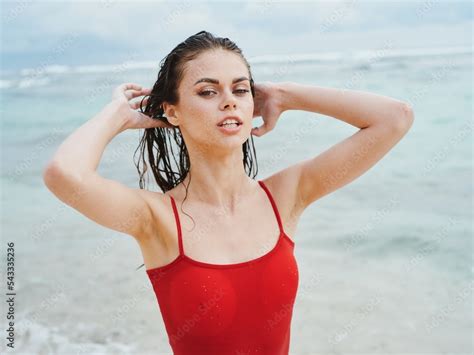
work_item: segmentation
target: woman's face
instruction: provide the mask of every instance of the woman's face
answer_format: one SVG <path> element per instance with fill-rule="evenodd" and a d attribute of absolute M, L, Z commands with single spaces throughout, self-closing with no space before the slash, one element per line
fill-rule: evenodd
<path fill-rule="evenodd" d="M 213 148 L 213 153 L 239 148 L 249 138 L 252 126 L 254 103 L 251 92 L 250 79 L 247 67 L 238 55 L 226 50 L 210 50 L 203 53 L 193 60 L 186 63 L 183 78 L 178 89 L 179 95 L 179 104 L 174 106 L 176 117 L 175 119 L 180 128 L 187 146 L 189 148 L 198 146 L 202 148 Z M 219 121 L 228 116 L 236 116 L 243 120 L 237 131 L 230 134 L 223 131 L 218 125 Z M 220 149 L 218 152 L 214 148 Z"/>

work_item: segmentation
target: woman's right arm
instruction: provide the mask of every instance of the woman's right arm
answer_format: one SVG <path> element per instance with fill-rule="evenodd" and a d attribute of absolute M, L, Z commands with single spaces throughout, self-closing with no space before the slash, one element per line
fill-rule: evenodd
<path fill-rule="evenodd" d="M 149 93 L 149 89 L 143 89 L 137 84 L 122 84 L 115 89 L 112 101 L 105 106 L 101 111 L 77 129 L 63 141 L 43 171 L 43 179 L 48 189 L 52 192 L 62 201 L 92 220 L 108 228 L 139 238 L 148 232 L 152 226 L 153 219 L 151 209 L 145 198 L 144 191 L 139 189 L 130 188 L 118 182 L 100 176 L 96 171 L 103 153 L 109 142 L 117 135 L 127 129 L 136 128 L 169 127 L 164 123 L 151 118 L 133 109 L 138 108 L 138 102 L 130 103 L 129 100 Z"/>

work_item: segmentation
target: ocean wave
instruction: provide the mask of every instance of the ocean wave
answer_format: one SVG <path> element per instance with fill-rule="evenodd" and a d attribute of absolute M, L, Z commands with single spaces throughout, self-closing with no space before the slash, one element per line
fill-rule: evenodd
<path fill-rule="evenodd" d="M 21 80 L 19 80 L 16 84 L 17 88 L 28 88 L 33 87 L 44 86 L 48 85 L 51 81 L 52 80 L 48 77 L 41 77 L 43 78 L 33 79 L 29 78 Z"/>
<path fill-rule="evenodd" d="M 395 64 L 406 65 L 405 59 L 409 60 L 417 58 L 436 61 L 438 57 L 472 54 L 472 47 L 436 47 L 434 48 L 376 49 L 354 51 L 350 52 L 338 51 L 315 53 L 299 53 L 286 55 L 276 54 L 256 56 L 247 58 L 250 64 L 259 67 L 287 64 L 308 64 L 320 65 L 324 67 L 334 67 L 343 64 L 354 69 L 370 70 L 372 64 L 383 65 L 390 65 Z M 101 74 L 113 72 L 125 72 L 133 70 L 157 70 L 159 66 L 157 61 L 127 61 L 118 64 L 69 66 L 65 65 L 53 65 L 35 68 L 24 68 L 15 73 L 1 73 L 0 89 L 21 88 L 19 89 L 49 85 L 52 79 L 68 75 L 87 74 Z M 375 58 L 377 63 L 372 63 Z"/>
<path fill-rule="evenodd" d="M 35 76 L 39 76 L 45 74 L 62 74 L 70 72 L 71 69 L 72 68 L 66 65 L 51 65 L 49 66 L 43 66 L 45 67 L 40 66 L 36 68 L 25 68 L 20 70 L 20 75 L 23 76 L 28 76 L 30 77 Z"/>
<path fill-rule="evenodd" d="M 356 61 L 367 60 L 375 56 L 387 59 L 440 56 L 446 55 L 467 54 L 472 53 L 472 47 L 456 46 L 458 47 L 438 47 L 389 49 L 379 48 L 346 52 L 347 51 L 336 51 L 315 53 L 275 54 L 248 57 L 250 64 L 266 64 L 279 63 L 291 61 L 298 62 L 319 62 Z M 101 65 L 102 64 L 90 65 L 81 65 L 76 67 L 64 65 L 52 65 L 41 68 L 44 73 L 49 74 L 78 73 L 102 73 L 114 71 L 118 69 L 126 70 L 130 69 L 151 69 L 158 68 L 158 62 L 155 60 L 151 61 L 127 61 L 122 63 Z M 20 74 L 23 76 L 30 75 L 41 71 L 36 68 L 27 68 L 21 70 Z"/>
<path fill-rule="evenodd" d="M 60 65 L 55 65 L 33 68 L 25 68 L 20 70 L 19 73 L 22 76 L 39 76 L 45 74 L 73 74 L 96 73 L 104 73 L 137 69 L 152 69 L 158 67 L 157 63 L 154 61 L 126 61 L 126 62 L 115 64 L 111 64 L 103 65 L 105 64 L 83 65 L 76 66 Z"/>
<path fill-rule="evenodd" d="M 158 67 L 157 61 L 141 61 L 139 62 L 129 61 L 118 64 L 108 65 L 94 65 L 80 66 L 71 69 L 70 73 L 103 73 L 119 71 L 124 71 L 136 69 L 153 69 Z"/>
<path fill-rule="evenodd" d="M 8 80 L 0 79 L 0 89 L 4 89 L 11 88 L 14 84 L 14 82 L 12 80 Z"/>
<path fill-rule="evenodd" d="M 375 58 L 382 60 L 391 60 L 396 59 L 430 57 L 450 55 L 459 55 L 472 53 L 472 47 L 436 47 L 434 48 L 422 48 L 400 49 L 386 49 L 382 48 L 378 49 L 361 50 L 350 52 L 333 52 L 313 53 L 301 54 L 279 55 L 266 55 L 250 57 L 248 61 L 252 64 L 279 64 L 287 62 L 339 63 L 340 62 L 357 62 L 366 61 Z"/>
<path fill-rule="evenodd" d="M 38 316 L 41 312 L 36 311 L 29 314 L 25 314 L 21 315 L 18 330 L 18 352 L 23 354 L 30 353 L 40 354 L 53 353 L 57 354 L 74 353 L 78 354 L 85 353 L 99 353 L 103 354 L 108 353 L 135 354 L 135 348 L 133 345 L 121 343 L 115 339 L 112 343 L 108 339 L 109 333 L 101 328 L 92 329 L 90 324 L 83 323 L 79 323 L 74 324 L 74 328 L 68 327 L 61 323 L 57 326 L 45 325 L 37 321 Z M 65 307 L 62 311 L 62 316 L 66 318 L 68 313 Z"/>

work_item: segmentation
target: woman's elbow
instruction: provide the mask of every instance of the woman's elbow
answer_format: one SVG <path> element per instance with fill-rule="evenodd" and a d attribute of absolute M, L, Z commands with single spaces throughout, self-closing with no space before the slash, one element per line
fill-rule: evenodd
<path fill-rule="evenodd" d="M 399 102 L 395 111 L 395 116 L 393 120 L 394 127 L 398 132 L 406 133 L 410 129 L 413 124 L 414 120 L 414 114 L 412 106 L 410 104 L 403 102 Z"/>
<path fill-rule="evenodd" d="M 43 168 L 42 175 L 43 181 L 46 187 L 53 192 L 57 189 L 63 187 L 73 181 L 77 181 L 78 179 L 65 169 L 54 162 L 50 162 Z"/>
<path fill-rule="evenodd" d="M 43 169 L 42 174 L 42 178 L 45 185 L 49 190 L 53 191 L 55 186 L 59 183 L 62 172 L 61 174 L 59 167 L 54 163 L 50 162 Z"/>

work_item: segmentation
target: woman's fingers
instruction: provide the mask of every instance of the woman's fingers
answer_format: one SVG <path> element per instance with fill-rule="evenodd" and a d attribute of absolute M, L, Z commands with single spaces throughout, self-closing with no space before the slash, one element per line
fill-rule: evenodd
<path fill-rule="evenodd" d="M 121 92 L 123 93 L 127 91 L 128 90 L 135 90 L 139 91 L 142 90 L 142 86 L 138 84 L 132 83 L 123 83 L 116 87 L 115 92 Z"/>
<path fill-rule="evenodd" d="M 164 120 L 151 118 L 151 117 L 141 112 L 140 108 L 146 106 L 150 100 L 151 88 L 144 88 L 137 84 L 133 83 L 125 83 L 116 87 L 113 93 L 113 99 L 118 99 L 124 106 L 127 102 L 131 112 L 130 119 L 128 128 L 136 129 L 137 128 L 158 128 L 156 127 L 175 129 L 176 127 L 168 123 Z M 145 96 L 135 100 L 131 100 L 140 96 Z"/>
<path fill-rule="evenodd" d="M 165 128 L 174 128 L 176 127 L 160 119 L 154 119 L 150 117 L 143 114 L 139 113 L 142 118 L 146 121 L 146 127 L 144 128 L 154 128 L 158 127 Z"/>
<path fill-rule="evenodd" d="M 138 84 L 134 83 L 126 83 L 119 85 L 117 88 L 117 90 L 123 92 L 123 93 L 132 92 L 140 92 L 147 93 L 151 92 L 151 89 L 149 88 L 145 88 Z"/>
<path fill-rule="evenodd" d="M 130 103 L 131 108 L 134 109 L 139 109 L 141 104 L 144 106 L 148 103 L 150 97 L 148 96 L 143 99 L 141 99 L 137 100 L 134 102 Z M 143 100 L 143 103 L 142 101 Z"/>
<path fill-rule="evenodd" d="M 133 97 L 129 97 L 127 92 L 130 90 L 134 90 L 138 92 L 139 92 L 143 89 L 141 85 L 134 83 L 125 83 L 118 85 L 114 90 L 112 96 L 115 100 L 116 99 L 123 95 L 129 99 Z"/>
<path fill-rule="evenodd" d="M 142 86 L 138 84 L 134 83 L 125 83 L 119 86 L 124 90 L 122 91 L 131 90 L 141 90 L 142 88 Z"/>
<path fill-rule="evenodd" d="M 260 106 L 256 105 L 254 107 L 253 118 L 261 116 L 260 110 Z"/>
<path fill-rule="evenodd" d="M 172 128 L 172 129 L 176 128 L 176 127 L 163 121 L 159 120 L 152 119 L 154 120 L 152 121 L 158 121 L 157 125 L 153 126 L 155 127 L 157 126 L 163 128 Z"/>
<path fill-rule="evenodd" d="M 149 93 L 148 89 L 144 89 L 140 90 L 128 90 L 124 92 L 125 97 L 129 100 L 136 97 L 145 95 L 149 94 Z"/>

